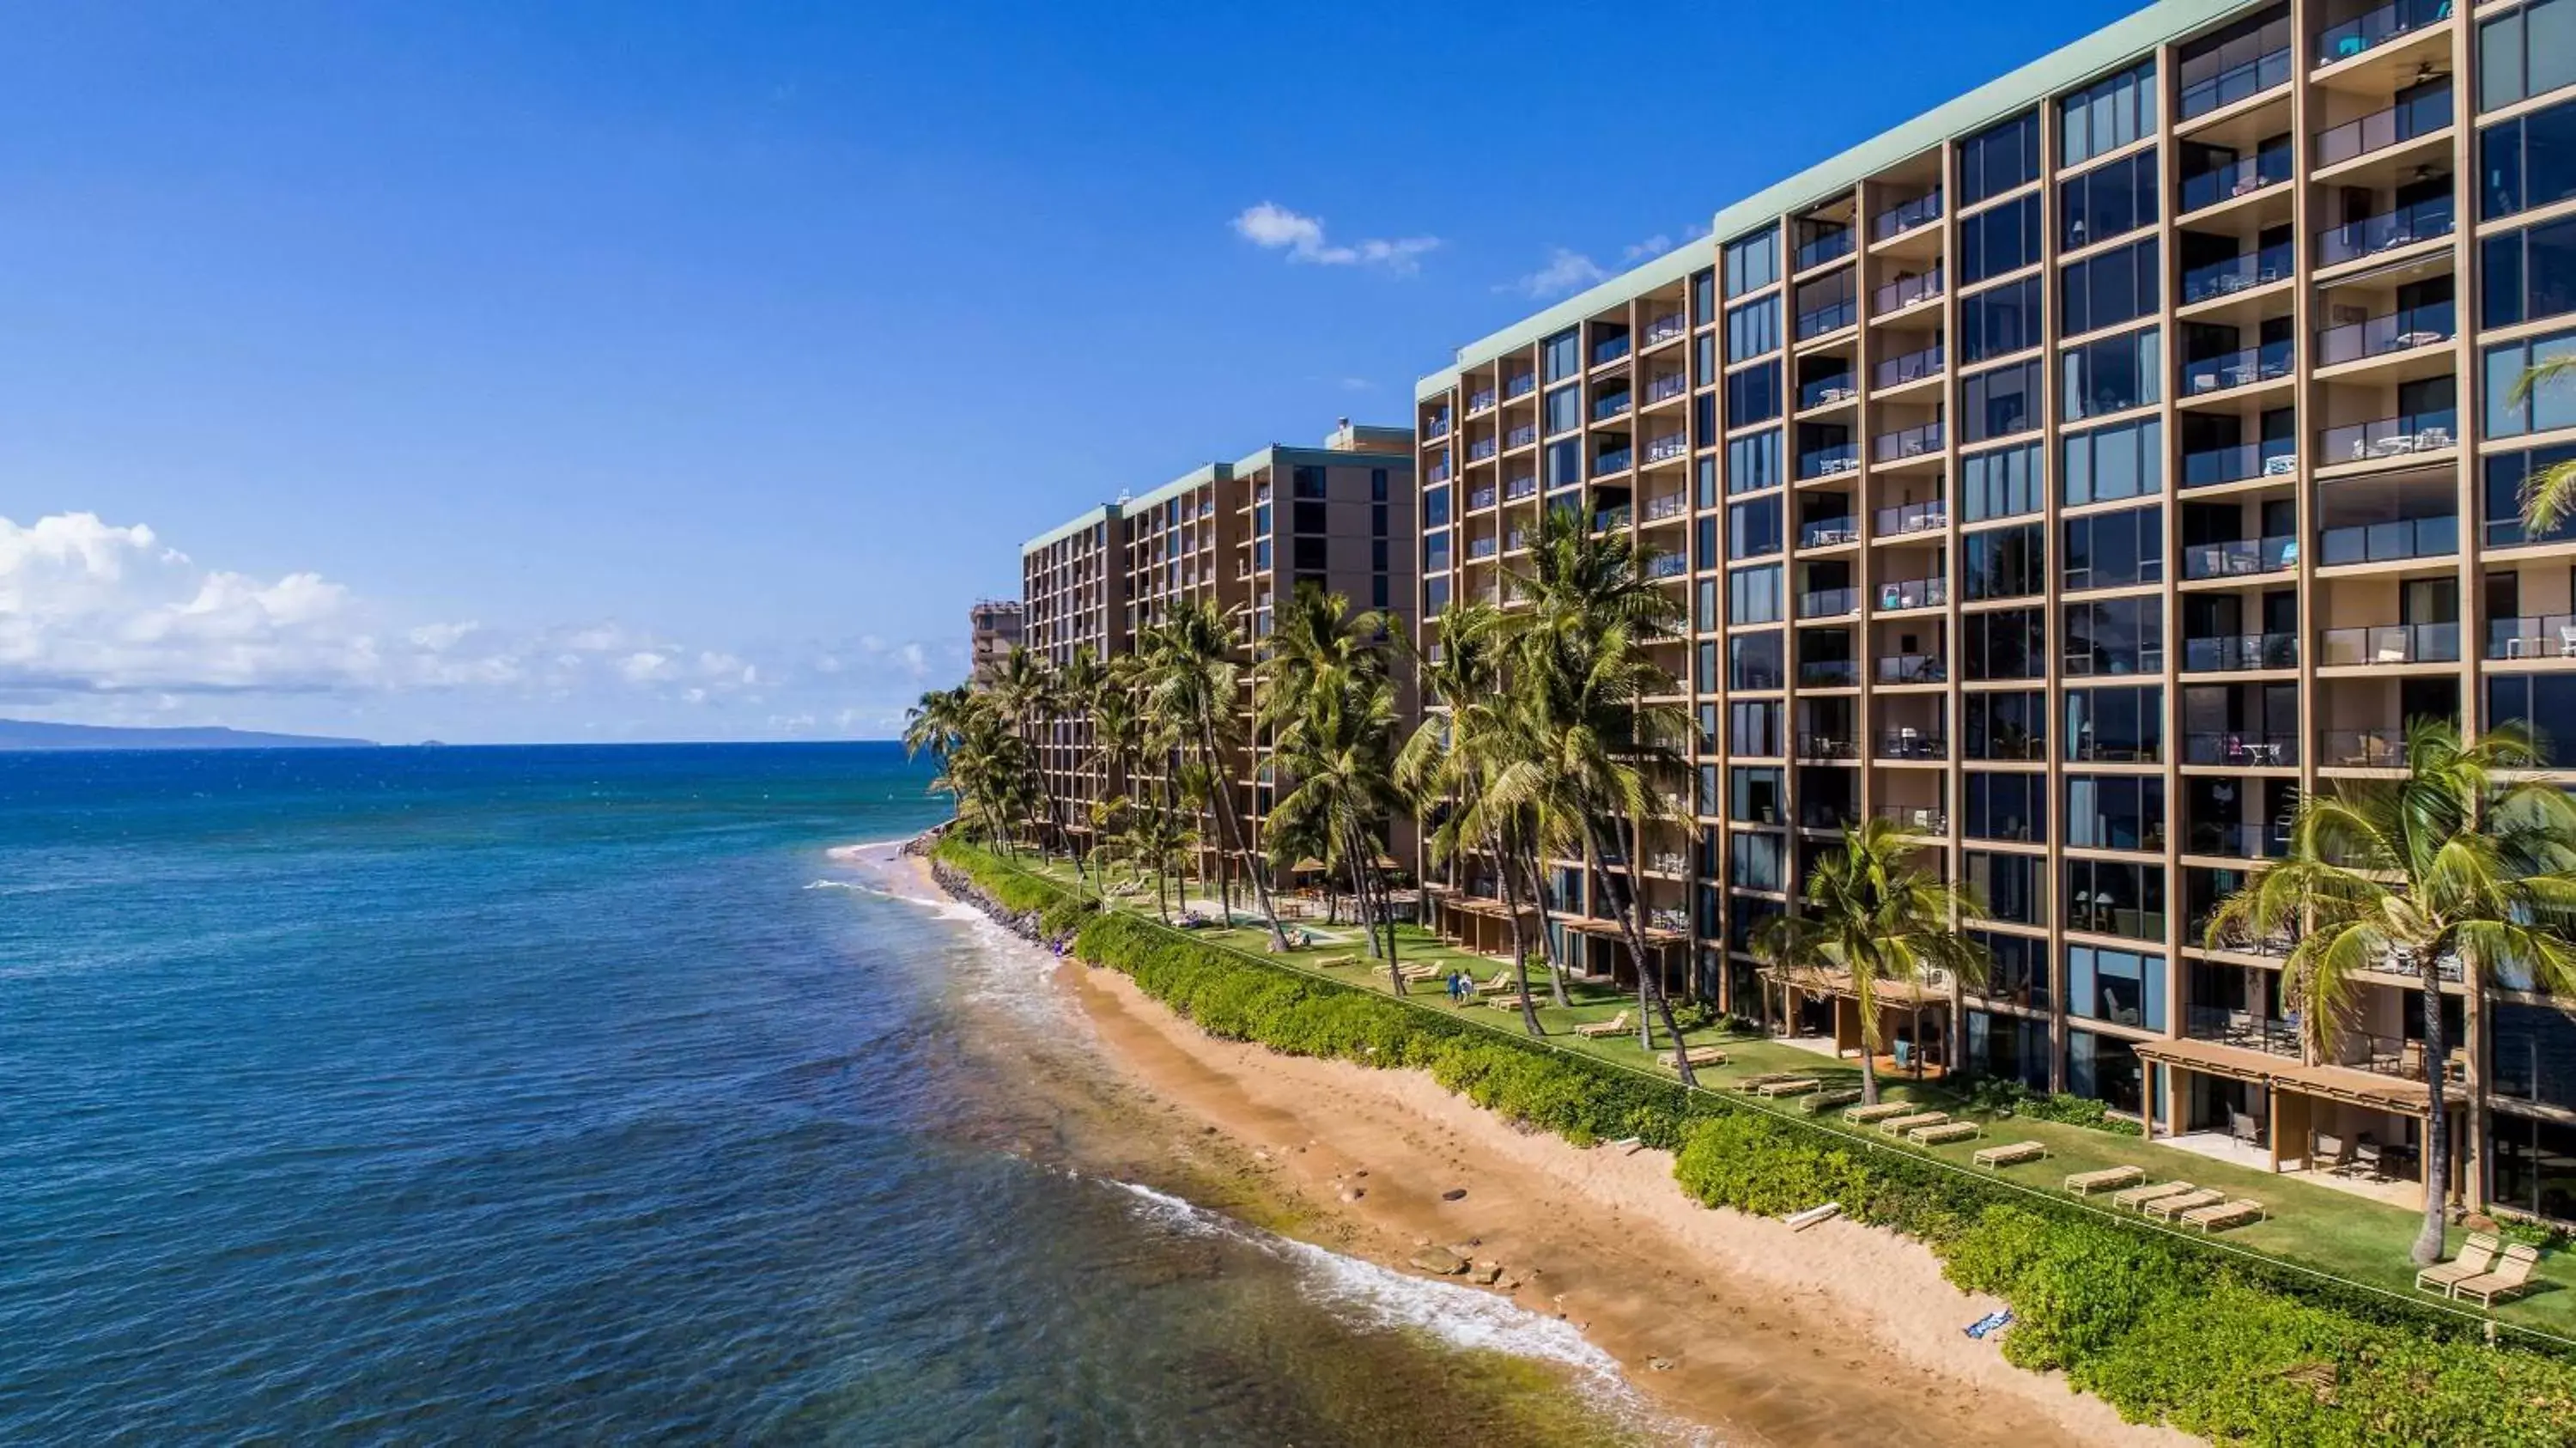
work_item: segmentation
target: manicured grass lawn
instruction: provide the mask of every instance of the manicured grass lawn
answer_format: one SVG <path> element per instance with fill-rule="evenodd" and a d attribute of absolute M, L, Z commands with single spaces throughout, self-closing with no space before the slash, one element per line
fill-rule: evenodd
<path fill-rule="evenodd" d="M 1920 1147 L 1839 1120 L 1839 1108 L 1808 1119 L 1845 1132 L 1869 1149 L 1915 1152 L 1968 1168 L 1977 1149 L 2028 1140 L 2047 1146 L 2047 1159 L 2001 1170 L 1997 1179 L 2054 1195 L 2069 1174 L 2128 1164 L 2144 1168 L 2150 1182 L 2178 1180 L 2261 1202 L 2271 1211 L 2267 1221 L 2219 1233 L 2220 1241 L 2432 1303 L 2440 1299 L 2414 1291 L 2409 1251 L 2420 1219 L 2415 1212 L 2326 1187 L 2296 1176 L 2249 1169 L 2138 1138 L 2025 1117 L 1995 1119 L 1965 1109 L 1962 1098 L 1935 1082 L 1916 1082 L 1882 1070 L 1883 1098 L 1924 1104 L 1985 1125 L 1984 1137 L 1937 1147 Z M 1729 1062 L 1697 1071 L 1702 1087 L 1744 1100 L 1737 1083 L 1757 1074 L 1792 1071 L 1817 1078 L 1825 1091 L 1858 1088 L 1859 1065 L 1779 1041 L 1712 1028 L 1685 1030 L 1690 1044 L 1724 1044 Z M 1299 921 L 1319 934 L 1342 937 L 1281 956 L 1268 954 L 1267 930 L 1258 926 L 1192 930 L 1192 936 L 1347 984 L 1392 994 L 1384 961 L 1371 959 L 1356 926 Z M 1635 1005 L 1633 996 L 1598 985 L 1572 984 L 1568 1008 L 1549 1003 L 1543 970 L 1532 969 L 1539 1019 L 1552 1044 L 1671 1080 L 1671 1068 L 1655 1065 L 1631 1032 L 1593 1040 L 1571 1034 L 1577 1024 L 1606 1020 Z M 2552 1253 L 2542 1264 L 2540 1288 L 2495 1310 L 2497 1319 L 2576 1337 L 2576 1280 L 2567 1257 Z M 1491 978 L 1501 962 L 1451 946 L 1417 926 L 1403 926 L 1398 933 L 1399 962 L 1431 962 L 1463 969 L 1479 982 Z M 1451 1005 L 1438 979 L 1413 985 L 1407 999 L 1513 1035 L 1522 1031 L 1519 1012 L 1477 1004 Z M 1789 1116 L 1806 1116 L 1795 1098 L 1755 1103 Z M 1071 866 L 1056 862 L 1042 872 L 1068 886 L 1076 884 Z M 1151 894 L 1140 901 L 1115 902 L 1152 919 Z M 1353 964 L 1326 967 L 1322 962 L 1355 956 Z M 2096 1195 L 2091 1203 L 2108 1212 L 2107 1196 Z M 1654 1050 L 1672 1049 L 1658 1031 Z"/>

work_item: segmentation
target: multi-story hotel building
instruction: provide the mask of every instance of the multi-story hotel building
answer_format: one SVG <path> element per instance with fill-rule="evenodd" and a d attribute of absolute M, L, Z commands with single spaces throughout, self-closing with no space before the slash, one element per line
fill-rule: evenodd
<path fill-rule="evenodd" d="M 1144 494 L 1092 510 L 1023 546 L 1023 572 L 1029 643 L 1060 668 L 1082 647 L 1104 662 L 1132 651 L 1137 637 L 1185 599 L 1213 603 L 1253 644 L 1270 633 L 1276 606 L 1303 583 L 1346 596 L 1354 611 L 1385 610 L 1408 636 L 1415 629 L 1417 535 L 1413 436 L 1408 429 L 1357 426 L 1342 418 L 1320 447 L 1272 443 L 1238 460 L 1208 464 Z M 1089 805 L 1130 785 L 1108 777 L 1093 755 L 1088 719 L 1072 716 L 1054 726 L 1045 747 L 1044 777 L 1067 823 L 1087 822 Z M 1247 656 L 1239 748 L 1228 770 L 1251 847 L 1256 850 L 1279 785 L 1268 744 L 1252 720 L 1260 677 Z M 1160 760 L 1143 760 L 1135 787 L 1151 789 L 1163 781 Z M 1202 849 L 1213 857 L 1223 838 L 1213 817 L 1200 821 Z M 1400 821 L 1390 847 L 1410 853 L 1410 823 Z"/>
<path fill-rule="evenodd" d="M 970 609 L 970 681 L 980 686 L 992 682 L 1009 653 L 1024 642 L 1024 605 L 1016 600 L 988 600 L 977 601 Z"/>
<path fill-rule="evenodd" d="M 1602 871 L 1631 873 L 1680 973 L 1735 1010 L 1852 1042 L 1852 1002 L 1766 982 L 1745 947 L 1847 820 L 1879 813 L 1913 822 L 1990 908 L 1991 981 L 1930 992 L 1919 1042 L 1911 1000 L 1891 1008 L 1887 1035 L 1948 1065 L 2095 1097 L 2165 1133 L 2232 1131 L 2294 1159 L 2317 1133 L 2372 1142 L 2398 1167 L 2424 1125 L 2427 1069 L 2450 1071 L 2466 1160 L 2453 1189 L 2469 1200 L 2576 1217 L 2576 1025 L 2525 991 L 2451 989 L 2448 1062 L 2428 1062 L 2409 962 L 2366 987 L 2335 1062 L 2303 1062 L 2284 994 L 2281 941 L 2201 942 L 2211 905 L 2287 844 L 2283 826 L 2303 793 L 2390 775 L 2410 717 L 2538 724 L 2555 765 L 2576 769 L 2576 529 L 2528 537 L 2515 498 L 2530 468 L 2576 455 L 2576 387 L 2513 400 L 2527 364 L 2576 347 L 2576 1 L 2166 0 L 1715 214 L 1713 235 L 1467 346 L 1418 388 L 1425 644 L 1451 600 L 1497 596 L 1542 508 L 1566 507 L 1635 538 L 1688 616 L 1663 655 L 1696 715 L 1689 831 L 1650 832 L 1630 862 L 1553 861 L 1551 931 L 1572 960 L 1612 970 Z M 1484 865 L 1466 866 L 1444 928 L 1484 944 L 1500 941 Z"/>

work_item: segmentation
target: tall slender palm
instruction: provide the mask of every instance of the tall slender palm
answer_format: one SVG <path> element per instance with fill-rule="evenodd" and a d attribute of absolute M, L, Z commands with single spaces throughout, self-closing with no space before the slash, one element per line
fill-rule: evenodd
<path fill-rule="evenodd" d="M 1239 738 L 1240 635 L 1212 602 L 1192 600 L 1175 605 L 1164 619 L 1139 632 L 1136 651 L 1146 706 L 1194 749 L 1214 785 L 1209 793 L 1225 856 L 1243 862 L 1276 949 L 1285 952 L 1289 944 L 1274 908 L 1265 874 L 1248 856 L 1228 766 L 1231 744 Z"/>
<path fill-rule="evenodd" d="M 1910 985 L 1918 999 L 1939 970 L 1967 985 L 1983 981 L 1989 958 L 1986 949 L 1956 928 L 1957 921 L 1983 919 L 1982 904 L 1917 863 L 1930 837 L 1894 820 L 1873 818 L 1845 826 L 1840 847 L 1827 851 L 1808 873 L 1804 894 L 1806 914 L 1773 916 L 1756 934 L 1756 950 L 1783 980 L 1847 978 L 1860 1018 L 1864 1103 L 1876 1105 L 1880 1094 L 1874 1059 L 1884 1043 L 1878 992 L 1886 984 Z"/>
<path fill-rule="evenodd" d="M 2303 1049 L 2328 1054 L 2360 988 L 2357 972 L 2387 969 L 2393 957 L 2416 971 L 2422 1005 L 2428 1113 L 2424 1132 L 2425 1220 L 2411 1255 L 2422 1264 L 2441 1254 L 2451 1146 L 2446 1110 L 2448 1046 L 2441 988 L 2445 962 L 2456 962 L 2470 991 L 2482 991 L 2499 979 L 2564 995 L 2576 987 L 2576 805 L 2554 784 L 2505 776 L 2542 761 L 2532 735 L 2515 725 L 2494 729 L 2469 745 L 2447 721 L 2419 718 L 2408 725 L 2406 775 L 2397 781 L 2348 783 L 2339 793 L 2307 796 L 2293 825 L 2288 857 L 2264 867 L 2219 905 L 2206 930 L 2210 943 L 2246 930 L 2262 938 L 2305 926 L 2283 967 L 2287 985 L 2300 1005 Z"/>
<path fill-rule="evenodd" d="M 2576 511 L 2576 459 L 2545 466 L 2526 475 L 2517 502 L 2523 526 L 2533 537 L 2549 534 Z M 2560 353 L 2544 359 L 2523 372 L 2509 395 L 2509 407 L 2523 411 L 2544 391 L 2563 392 L 2570 381 L 2576 381 L 2576 353 Z"/>
<path fill-rule="evenodd" d="M 1383 825 L 1397 803 L 1392 778 L 1396 724 L 1387 620 L 1375 612 L 1352 613 L 1347 597 L 1303 583 L 1280 609 L 1264 650 L 1257 682 L 1258 724 L 1270 733 L 1282 794 L 1272 813 L 1294 820 L 1320 819 L 1351 877 L 1372 956 L 1394 957 L 1394 920 L 1379 859 Z"/>
<path fill-rule="evenodd" d="M 968 724 L 970 712 L 976 707 L 974 692 L 964 684 L 947 689 L 926 691 L 906 713 L 902 739 L 908 760 L 928 751 L 935 762 L 943 762 Z"/>
<path fill-rule="evenodd" d="M 1024 646 L 1013 646 L 995 671 L 989 689 L 1002 711 L 1033 751 L 1042 749 L 1060 707 L 1057 678 L 1042 656 Z M 1043 858 L 1054 836 L 1061 833 L 1054 790 L 1040 787 L 1027 801 L 1031 808 L 1027 817 Z"/>

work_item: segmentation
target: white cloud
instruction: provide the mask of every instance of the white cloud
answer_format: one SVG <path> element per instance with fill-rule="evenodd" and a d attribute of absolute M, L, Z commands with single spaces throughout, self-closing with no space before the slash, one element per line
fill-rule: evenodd
<path fill-rule="evenodd" d="M 1354 244 L 1332 244 L 1328 239 L 1324 220 L 1264 201 L 1241 211 L 1230 224 L 1239 235 L 1264 249 L 1285 251 L 1290 261 L 1332 266 L 1375 266 L 1403 276 L 1419 271 L 1419 258 L 1442 245 L 1437 237 L 1419 236 L 1391 239 L 1365 239 Z"/>
<path fill-rule="evenodd" d="M 1535 299 L 1546 299 L 1568 295 L 1606 280 L 1610 274 L 1588 256 L 1562 247 L 1552 249 L 1548 262 L 1537 270 L 1495 290 L 1519 292 Z"/>

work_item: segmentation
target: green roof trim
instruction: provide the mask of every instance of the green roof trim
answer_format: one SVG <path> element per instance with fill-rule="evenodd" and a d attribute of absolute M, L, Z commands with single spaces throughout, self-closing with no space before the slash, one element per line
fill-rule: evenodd
<path fill-rule="evenodd" d="M 1327 466 L 1384 468 L 1409 474 L 1414 470 L 1415 460 L 1412 454 L 1340 450 L 1324 447 L 1271 443 L 1237 461 L 1231 466 L 1236 474 L 1246 474 L 1267 469 L 1275 472 L 1279 466 L 1317 465 Z"/>
<path fill-rule="evenodd" d="M 1115 521 L 1120 517 L 1119 504 L 1103 504 L 1095 507 L 1043 534 L 1024 543 L 1022 551 L 1024 557 L 1052 544 L 1075 535 L 1100 523 Z"/>
<path fill-rule="evenodd" d="M 1454 364 L 1419 379 L 1417 403 L 1456 385 L 1463 369 L 1540 340 L 1603 310 L 1670 283 L 1715 262 L 1717 245 L 1857 183 L 1898 163 L 2146 56 L 2159 46 L 2237 14 L 2263 8 L 2274 0 L 2161 0 L 1721 210 L 1712 217 L 1711 234 L 1458 349 Z"/>
<path fill-rule="evenodd" d="M 1230 465 L 1223 463 L 1211 463 L 1202 466 L 1183 476 L 1160 486 L 1139 497 L 1124 501 L 1119 505 L 1122 515 L 1136 515 L 1194 488 L 1231 477 Z"/>

